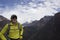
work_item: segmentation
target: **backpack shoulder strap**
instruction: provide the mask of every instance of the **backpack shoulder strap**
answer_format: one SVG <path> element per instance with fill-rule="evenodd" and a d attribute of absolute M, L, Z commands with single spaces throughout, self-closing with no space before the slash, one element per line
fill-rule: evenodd
<path fill-rule="evenodd" d="M 8 35 L 9 33 L 10 27 L 10 23 L 8 23 Z"/>
<path fill-rule="evenodd" d="M 21 31 L 20 27 L 20 23 L 18 23 L 19 35 L 19 39 L 20 37 L 20 31 Z"/>
<path fill-rule="evenodd" d="M 18 23 L 18 28 L 21 32 L 20 26 L 21 27 L 20 25 L 22 24 Z"/>
<path fill-rule="evenodd" d="M 20 31 L 20 23 L 18 23 L 18 28 Z"/>

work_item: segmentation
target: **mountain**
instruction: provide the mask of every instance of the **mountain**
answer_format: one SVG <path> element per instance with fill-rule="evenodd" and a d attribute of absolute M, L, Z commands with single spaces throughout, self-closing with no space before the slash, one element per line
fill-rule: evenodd
<path fill-rule="evenodd" d="M 39 29 L 37 33 L 30 38 L 29 40 L 56 40 L 56 34 L 54 29 L 55 29 L 53 22 L 53 18 L 52 18 L 45 24 L 46 25 L 42 27 L 44 28 Z"/>
<path fill-rule="evenodd" d="M 6 18 L 0 15 L 0 32 L 1 30 L 4 26 L 5 24 L 9 23 L 9 20 Z"/>
<path fill-rule="evenodd" d="M 28 25 L 30 25 L 29 27 L 27 24 L 25 28 L 24 26 L 24 39 L 22 40 L 44 40 L 44 39 L 48 40 L 48 36 L 51 37 L 47 34 L 51 34 L 50 33 L 53 29 L 54 28 L 50 27 L 51 25 L 50 24 L 52 23 L 53 25 L 52 20 L 53 22 L 53 16 L 46 16 L 42 18 L 42 19 L 38 21 L 34 21 Z M 51 20 L 51 23 L 50 22 Z M 49 33 L 49 31 L 50 31 L 50 32 Z"/>
<path fill-rule="evenodd" d="M 24 27 L 24 39 L 22 40 L 60 40 L 60 12 L 57 13 L 53 16 L 46 16 L 41 19 L 42 20 L 36 21 L 35 21 L 29 24 L 31 26 Z"/>

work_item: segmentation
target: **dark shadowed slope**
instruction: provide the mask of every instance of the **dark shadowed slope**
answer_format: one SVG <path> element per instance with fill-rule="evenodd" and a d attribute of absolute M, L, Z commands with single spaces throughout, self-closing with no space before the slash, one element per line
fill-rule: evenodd
<path fill-rule="evenodd" d="M 39 31 L 35 34 L 36 35 L 29 39 L 30 40 L 56 40 L 56 34 L 54 29 L 55 29 L 53 21 L 53 17 L 51 20 L 47 22 L 45 26 L 41 29 L 39 29 Z"/>
<path fill-rule="evenodd" d="M 51 25 L 50 25 L 52 23 L 53 24 L 52 21 L 53 21 L 53 16 L 46 16 L 40 20 L 39 21 L 34 21 L 34 22 L 30 23 L 30 26 L 24 27 L 24 40 L 45 40 L 45 39 L 48 40 L 48 37 L 51 37 L 49 35 L 53 28 L 51 27 Z M 50 21 L 52 22 L 50 23 Z M 47 26 L 47 25 L 49 25 Z M 48 27 L 48 26 L 50 26 Z M 50 31 L 50 32 L 49 32 Z"/>

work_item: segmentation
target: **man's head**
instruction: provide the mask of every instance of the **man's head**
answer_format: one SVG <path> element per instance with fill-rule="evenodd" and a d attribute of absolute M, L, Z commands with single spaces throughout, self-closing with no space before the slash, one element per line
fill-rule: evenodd
<path fill-rule="evenodd" d="M 14 23 L 18 22 L 17 21 L 17 16 L 16 15 L 12 15 L 11 17 L 11 21 Z"/>

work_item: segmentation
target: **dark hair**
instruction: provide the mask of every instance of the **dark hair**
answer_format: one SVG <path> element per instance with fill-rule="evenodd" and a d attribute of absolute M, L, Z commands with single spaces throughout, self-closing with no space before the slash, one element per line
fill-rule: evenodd
<path fill-rule="evenodd" d="M 12 19 L 16 18 L 17 20 L 17 16 L 16 15 L 12 15 L 11 18 Z"/>

